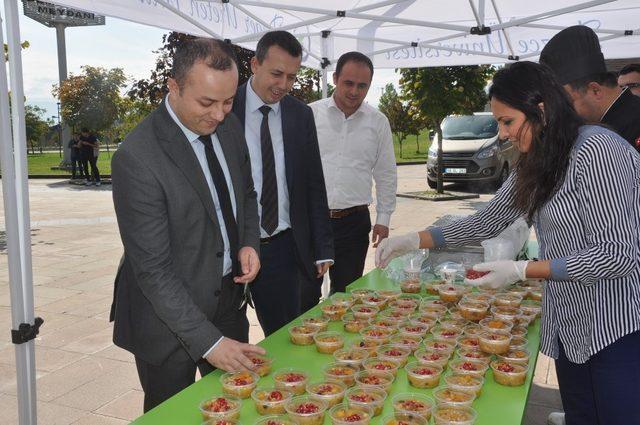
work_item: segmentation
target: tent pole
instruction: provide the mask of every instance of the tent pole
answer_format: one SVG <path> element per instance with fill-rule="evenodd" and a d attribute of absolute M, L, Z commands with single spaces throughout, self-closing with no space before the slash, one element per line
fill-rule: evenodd
<path fill-rule="evenodd" d="M 336 18 L 335 13 L 329 15 L 325 15 L 307 20 L 304 20 L 296 23 L 283 26 L 278 28 L 278 30 L 288 30 L 316 24 L 326 21 L 332 20 Z M 353 9 L 352 12 L 372 10 L 386 6 L 402 2 L 408 0 L 387 0 L 363 6 Z M 268 30 L 232 39 L 232 42 L 235 44 L 243 42 L 257 40 L 263 36 Z M 235 6 L 239 4 L 248 4 L 245 0 L 229 0 L 229 3 Z M 263 6 L 260 4 L 256 4 L 256 6 Z"/>
<path fill-rule="evenodd" d="M 12 329 L 17 330 L 21 324 L 32 324 L 34 319 L 30 227 L 26 148 L 26 141 L 20 36 L 17 2 L 13 0 L 5 0 L 6 25 L 11 88 L 12 117 L 10 125 L 8 99 L 4 94 L 8 92 L 4 60 L 0 72 L 0 158 L 2 169 L 2 179 L 8 259 L 12 317 Z M 26 342 L 15 344 L 17 383 L 18 415 L 20 425 L 37 425 L 36 381 L 35 366 L 35 345 L 32 339 Z"/>

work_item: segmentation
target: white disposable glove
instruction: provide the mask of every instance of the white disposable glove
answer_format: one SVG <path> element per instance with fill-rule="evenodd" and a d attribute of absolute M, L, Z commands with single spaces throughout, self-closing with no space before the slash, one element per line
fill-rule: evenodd
<path fill-rule="evenodd" d="M 477 279 L 465 279 L 466 284 L 474 286 L 479 286 L 496 289 L 502 288 L 519 281 L 526 279 L 526 268 L 529 261 L 522 261 L 502 260 L 477 264 L 472 268 L 476 271 L 489 273 Z"/>
<path fill-rule="evenodd" d="M 377 248 L 375 256 L 375 266 L 381 268 L 385 268 L 392 259 L 418 249 L 420 244 L 420 237 L 418 233 L 410 233 L 405 235 L 388 238 L 381 241 Z"/>

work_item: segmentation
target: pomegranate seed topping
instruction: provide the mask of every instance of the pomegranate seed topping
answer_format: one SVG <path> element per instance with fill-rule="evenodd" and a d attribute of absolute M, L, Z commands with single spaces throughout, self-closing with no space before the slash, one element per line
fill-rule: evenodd
<path fill-rule="evenodd" d="M 317 413 L 319 409 L 318 410 L 318 406 L 312 403 L 301 403 L 295 410 L 296 413 L 301 414 L 306 414 Z"/>

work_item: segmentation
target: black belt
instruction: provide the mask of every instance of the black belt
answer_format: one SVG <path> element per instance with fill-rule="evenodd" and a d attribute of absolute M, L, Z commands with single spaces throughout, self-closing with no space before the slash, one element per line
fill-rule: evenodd
<path fill-rule="evenodd" d="M 267 244 L 279 238 L 288 233 L 292 229 L 288 228 L 286 229 L 281 231 L 271 236 L 265 238 L 261 238 L 260 241 L 261 244 Z"/>
<path fill-rule="evenodd" d="M 346 217 L 356 212 L 361 211 L 368 210 L 368 205 L 359 205 L 344 209 L 339 209 L 329 210 L 330 218 L 334 219 L 338 219 Z"/>

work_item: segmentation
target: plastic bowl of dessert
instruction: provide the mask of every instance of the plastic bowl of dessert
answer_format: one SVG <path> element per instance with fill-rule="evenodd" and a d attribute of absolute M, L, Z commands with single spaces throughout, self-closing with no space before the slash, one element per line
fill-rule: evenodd
<path fill-rule="evenodd" d="M 448 386 L 443 386 L 433 391 L 433 396 L 438 406 L 446 406 L 454 408 L 472 407 L 471 406 L 476 397 L 476 393 L 473 391 L 469 391 L 452 388 Z"/>
<path fill-rule="evenodd" d="M 204 400 L 199 405 L 200 411 L 204 420 L 214 419 L 218 420 L 237 421 L 240 415 L 240 411 L 242 404 L 240 398 L 224 395 L 215 395 Z"/>
<path fill-rule="evenodd" d="M 471 375 L 480 377 L 484 377 L 485 374 L 488 368 L 487 364 L 481 361 L 470 360 L 466 359 L 455 359 L 450 362 L 449 365 L 450 370 L 454 373 Z"/>
<path fill-rule="evenodd" d="M 387 298 L 382 297 L 378 294 L 373 294 L 362 298 L 362 304 L 376 307 L 380 309 L 384 308 L 387 302 Z"/>
<path fill-rule="evenodd" d="M 366 349 L 369 353 L 369 357 L 375 357 L 377 353 L 377 348 L 384 343 L 380 341 L 360 337 L 353 340 L 350 346 L 351 347 L 361 348 Z"/>
<path fill-rule="evenodd" d="M 327 364 L 323 369 L 323 373 L 324 377 L 327 381 L 337 382 L 341 382 L 347 387 L 354 385 L 355 381 L 355 376 L 358 371 L 355 368 L 348 366 L 335 362 Z"/>
<path fill-rule="evenodd" d="M 486 317 L 488 313 L 489 309 L 489 304 L 485 302 L 478 301 L 474 301 L 462 300 L 457 305 L 461 316 L 465 319 L 476 322 L 478 322 Z"/>
<path fill-rule="evenodd" d="M 387 372 L 391 373 L 395 378 L 399 365 L 398 363 L 390 360 L 386 360 L 373 358 L 370 358 L 363 362 L 363 369 L 370 371 L 380 371 Z"/>
<path fill-rule="evenodd" d="M 484 378 L 478 376 L 463 374 L 456 373 L 444 376 L 444 383 L 450 388 L 457 390 L 474 393 L 477 399 L 481 395 L 482 387 L 484 383 Z"/>
<path fill-rule="evenodd" d="M 430 420 L 432 411 L 435 403 L 432 398 L 423 394 L 413 393 L 403 393 L 395 395 L 392 399 L 392 405 L 395 413 L 411 413 L 416 414 L 426 419 L 427 421 Z"/>
<path fill-rule="evenodd" d="M 368 425 L 370 422 L 373 416 L 371 409 L 367 407 L 348 403 L 342 403 L 332 407 L 329 411 L 329 416 L 333 425 L 348 425 L 352 424 L 359 425 Z"/>
<path fill-rule="evenodd" d="M 450 353 L 442 352 L 426 349 L 419 349 L 414 354 L 417 362 L 423 365 L 430 366 L 438 366 L 442 368 L 446 368 L 450 357 Z"/>
<path fill-rule="evenodd" d="M 401 335 L 417 337 L 423 338 L 430 329 L 428 325 L 417 323 L 413 323 L 409 322 L 402 325 L 398 328 L 398 331 Z"/>
<path fill-rule="evenodd" d="M 353 297 L 356 304 L 361 303 L 363 298 L 374 295 L 378 294 L 374 290 L 365 288 L 358 288 L 360 289 L 355 289 L 351 291 L 350 292 Z"/>
<path fill-rule="evenodd" d="M 308 373 L 300 369 L 288 368 L 284 368 L 276 371 L 273 377 L 274 381 L 274 385 L 276 389 L 289 391 L 295 395 L 299 395 L 304 394 L 307 383 L 308 383 L 309 377 Z"/>
<path fill-rule="evenodd" d="M 331 354 L 344 346 L 344 337 L 341 333 L 332 331 L 328 331 L 315 334 L 313 338 L 318 352 L 324 354 Z"/>
<path fill-rule="evenodd" d="M 346 365 L 358 370 L 361 368 L 362 364 L 369 356 L 369 352 L 367 349 L 350 346 L 350 347 L 337 350 L 333 353 L 334 358 L 336 363 Z"/>
<path fill-rule="evenodd" d="M 348 309 L 355 304 L 355 299 L 353 295 L 349 293 L 334 293 L 330 298 L 330 300 L 333 305 L 337 305 Z"/>
<path fill-rule="evenodd" d="M 515 323 L 516 319 L 522 314 L 521 308 L 510 306 L 493 306 L 490 311 L 495 318 Z"/>
<path fill-rule="evenodd" d="M 395 328 L 387 328 L 376 326 L 369 326 L 364 328 L 360 331 L 360 335 L 365 339 L 373 340 L 381 344 L 387 343 L 392 335 L 397 332 Z"/>
<path fill-rule="evenodd" d="M 428 425 L 428 421 L 422 416 L 407 412 L 395 412 L 391 414 L 386 416 L 382 420 L 382 425 Z"/>
<path fill-rule="evenodd" d="M 275 388 L 256 388 L 251 395 L 256 407 L 256 411 L 261 415 L 277 415 L 286 413 L 285 404 L 292 399 L 293 395 L 291 392 L 284 390 L 279 390 Z"/>
<path fill-rule="evenodd" d="M 285 408 L 292 421 L 298 425 L 321 425 L 324 421 L 325 412 L 327 409 L 326 403 L 308 396 L 299 396 L 294 398 L 285 404 Z"/>
<path fill-rule="evenodd" d="M 271 415 L 273 416 L 268 416 L 261 419 L 254 424 L 256 425 L 296 425 L 287 415 Z"/>
<path fill-rule="evenodd" d="M 356 374 L 355 381 L 355 385 L 367 389 L 378 388 L 383 390 L 388 393 L 393 383 L 395 378 L 393 374 L 389 372 L 373 370 L 362 370 Z"/>
<path fill-rule="evenodd" d="M 358 333 L 370 324 L 370 320 L 356 319 L 352 313 L 348 313 L 343 315 L 342 319 L 343 325 L 345 332 L 352 333 Z"/>
<path fill-rule="evenodd" d="M 497 354 L 501 354 L 506 353 L 509 349 L 510 344 L 512 336 L 510 334 L 506 334 L 497 332 L 483 332 L 478 336 L 481 350 L 486 353 Z"/>
<path fill-rule="evenodd" d="M 485 353 L 479 350 L 474 350 L 458 349 L 456 352 L 458 358 L 462 360 L 467 360 L 476 361 L 484 363 L 488 365 L 492 359 L 492 355 L 488 353 Z"/>
<path fill-rule="evenodd" d="M 436 407 L 433 413 L 434 421 L 434 425 L 473 425 L 477 417 L 477 413 L 473 408 L 469 407 L 461 409 L 453 408 L 445 406 L 440 407 Z"/>
<path fill-rule="evenodd" d="M 413 352 L 419 348 L 423 340 L 421 337 L 404 335 L 400 334 L 401 335 L 396 335 L 390 338 L 389 345 L 394 346 L 405 348 Z"/>
<path fill-rule="evenodd" d="M 433 365 L 424 365 L 416 361 L 408 363 L 405 367 L 405 372 L 406 370 L 408 380 L 411 386 L 422 389 L 429 388 L 434 388 L 439 385 L 443 369 L 441 366 Z"/>
<path fill-rule="evenodd" d="M 321 316 L 313 316 L 311 317 L 306 317 L 302 319 L 303 325 L 308 327 L 315 328 L 318 332 L 322 332 L 328 330 L 328 325 L 330 321 L 328 318 Z"/>
<path fill-rule="evenodd" d="M 456 348 L 457 344 L 457 340 L 440 340 L 432 339 L 423 341 L 423 345 L 425 349 L 429 351 L 433 351 L 445 354 L 449 356 L 453 353 Z"/>
<path fill-rule="evenodd" d="M 487 318 L 480 321 L 480 326 L 483 331 L 490 332 L 497 332 L 501 333 L 510 334 L 511 330 L 514 326 L 513 322 L 501 319 L 495 318 Z"/>
<path fill-rule="evenodd" d="M 524 385 L 527 376 L 528 366 L 509 362 L 501 360 L 496 360 L 490 363 L 493 373 L 494 380 L 499 384 L 507 386 L 517 386 Z"/>
<path fill-rule="evenodd" d="M 379 310 L 377 307 L 361 305 L 356 305 L 350 308 L 354 318 L 360 320 L 369 320 L 374 318 L 378 314 Z"/>
<path fill-rule="evenodd" d="M 457 284 L 446 284 L 438 287 L 439 296 L 441 300 L 447 303 L 456 303 L 460 301 L 464 295 L 470 291 L 470 287 L 465 286 Z"/>
<path fill-rule="evenodd" d="M 323 381 L 306 384 L 306 390 L 310 397 L 324 402 L 328 408 L 342 402 L 346 390 L 346 386 L 342 382 Z"/>
<path fill-rule="evenodd" d="M 450 342 L 457 345 L 457 340 L 462 334 L 462 328 L 457 329 L 455 328 L 444 328 L 440 326 L 435 326 L 431 331 L 431 335 L 433 336 L 433 340 L 443 342 Z"/>
<path fill-rule="evenodd" d="M 384 298 L 388 301 L 390 301 L 398 298 L 403 293 L 399 290 L 395 289 L 382 289 L 377 291 L 378 295 Z"/>
<path fill-rule="evenodd" d="M 380 360 L 389 360 L 397 363 L 399 367 L 403 367 L 407 362 L 408 357 L 411 353 L 411 350 L 403 347 L 387 344 L 379 347 L 377 351 L 377 358 Z"/>
<path fill-rule="evenodd" d="M 365 407 L 372 410 L 373 416 L 378 416 L 382 412 L 385 401 L 387 397 L 387 393 L 381 388 L 370 388 L 358 387 L 356 386 L 346 391 L 345 396 L 345 403 L 351 405 Z"/>
<path fill-rule="evenodd" d="M 228 372 L 219 377 L 222 388 L 224 394 L 237 397 L 241 399 L 245 399 L 250 397 L 252 392 L 256 387 L 260 378 L 257 373 L 249 371 L 240 371 L 236 372 Z"/>
<path fill-rule="evenodd" d="M 525 337 L 521 336 L 512 336 L 511 342 L 509 347 L 510 351 L 512 349 L 526 349 L 528 344 L 528 340 Z"/>
<path fill-rule="evenodd" d="M 328 318 L 331 321 L 337 321 L 341 320 L 342 316 L 347 312 L 348 309 L 349 308 L 343 305 L 333 304 L 325 304 L 321 306 L 321 310 L 324 317 Z"/>
<path fill-rule="evenodd" d="M 468 336 L 464 335 L 457 339 L 458 348 L 464 350 L 480 350 L 479 343 L 479 338 L 475 336 Z"/>
<path fill-rule="evenodd" d="M 257 376 L 263 377 L 271 373 L 273 359 L 268 357 L 257 354 L 253 354 L 248 357 L 252 362 L 254 366 L 253 371 L 259 375 Z"/>
<path fill-rule="evenodd" d="M 314 342 L 313 337 L 318 332 L 317 328 L 309 326 L 303 325 L 295 325 L 288 328 L 290 340 L 294 345 L 312 345 Z"/>
<path fill-rule="evenodd" d="M 493 305 L 496 306 L 519 307 L 522 301 L 522 296 L 512 293 L 499 293 L 495 295 L 493 301 Z"/>
<path fill-rule="evenodd" d="M 418 277 L 408 278 L 400 282 L 401 293 L 408 293 L 419 294 L 421 291 L 422 285 Z"/>

